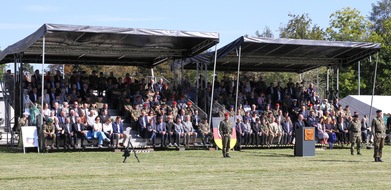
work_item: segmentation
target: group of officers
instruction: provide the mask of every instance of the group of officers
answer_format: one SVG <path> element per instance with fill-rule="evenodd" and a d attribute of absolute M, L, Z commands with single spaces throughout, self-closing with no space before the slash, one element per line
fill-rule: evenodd
<path fill-rule="evenodd" d="M 372 129 L 374 140 L 374 162 L 383 162 L 382 157 L 382 149 L 383 149 L 386 136 L 386 129 L 384 121 L 383 116 L 382 110 L 376 110 L 376 117 L 372 121 L 371 127 Z M 230 140 L 232 135 L 233 129 L 233 125 L 229 119 L 231 114 L 225 112 L 224 116 L 224 120 L 221 121 L 219 125 L 219 133 L 221 137 L 223 146 L 222 151 L 224 158 L 230 158 L 229 154 L 230 144 Z M 360 151 L 361 147 L 361 122 L 358 118 L 359 116 L 355 113 L 352 120 L 349 124 L 348 128 L 350 132 L 351 148 L 351 154 L 354 155 L 354 148 L 357 144 L 357 155 L 361 155 Z"/>

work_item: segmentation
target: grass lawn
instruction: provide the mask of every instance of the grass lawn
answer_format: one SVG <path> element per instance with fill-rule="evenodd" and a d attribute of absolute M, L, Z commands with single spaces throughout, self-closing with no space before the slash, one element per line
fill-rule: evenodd
<path fill-rule="evenodd" d="M 315 157 L 293 157 L 293 149 L 277 149 L 245 150 L 241 152 L 231 152 L 231 158 L 223 158 L 220 151 L 205 151 L 201 150 L 187 151 L 159 151 L 148 153 L 139 153 L 140 163 L 132 156 L 128 158 L 127 163 L 122 163 L 122 153 L 104 152 L 40 153 L 8 153 L 5 148 L 0 148 L 0 189 L 121 189 L 239 189 L 243 190 L 252 189 L 389 189 L 391 184 L 391 146 L 386 146 L 383 150 L 383 163 L 375 163 L 372 158 L 373 150 L 362 150 L 362 156 L 352 156 L 349 149 L 317 150 Z"/>

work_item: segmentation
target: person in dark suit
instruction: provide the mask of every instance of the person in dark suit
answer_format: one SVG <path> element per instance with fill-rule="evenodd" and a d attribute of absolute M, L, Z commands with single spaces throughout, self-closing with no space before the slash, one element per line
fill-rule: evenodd
<path fill-rule="evenodd" d="M 157 128 L 155 127 L 158 127 L 154 124 L 152 123 L 154 122 L 149 122 L 151 123 L 148 126 L 147 131 L 149 135 L 149 139 L 152 143 L 153 148 L 155 148 L 156 145 L 155 144 L 157 132 Z M 152 121 L 152 119 L 150 120 Z"/>
<path fill-rule="evenodd" d="M 85 127 L 83 123 L 81 123 L 81 119 L 80 117 L 76 117 L 76 123 L 74 123 L 72 127 L 74 138 L 74 148 L 76 148 L 77 140 L 77 138 L 81 138 L 81 147 L 84 148 L 85 148 L 84 143 L 84 139 L 86 139 Z"/>
<path fill-rule="evenodd" d="M 291 140 L 292 140 L 292 136 L 293 126 L 292 122 L 289 116 L 286 116 L 286 117 L 283 124 L 283 132 L 284 130 L 283 143 L 286 144 L 290 144 Z"/>
<path fill-rule="evenodd" d="M 349 121 L 342 117 L 342 115 L 341 113 L 339 117 L 337 117 L 337 118 L 338 138 L 338 142 L 343 145 L 344 144 L 348 144 L 349 142 L 349 128 L 348 130 Z"/>
<path fill-rule="evenodd" d="M 29 94 L 29 98 L 31 102 L 36 103 L 38 99 L 39 95 L 38 96 L 37 88 L 33 88 L 31 92 Z"/>
<path fill-rule="evenodd" d="M 74 135 L 73 130 L 72 123 L 70 122 L 70 118 L 68 117 L 66 117 L 65 122 L 62 127 L 63 128 L 64 138 L 64 148 L 66 149 L 70 149 L 71 145 L 73 147 L 75 147 L 74 144 L 71 139 L 72 139 L 73 133 Z"/>
<path fill-rule="evenodd" d="M 112 125 L 114 136 L 116 139 L 116 145 L 114 146 L 118 147 L 120 145 L 119 143 L 119 139 L 121 138 L 123 139 L 122 144 L 123 147 L 125 143 L 128 136 L 125 132 L 122 121 L 120 116 L 117 116 L 115 122 L 112 123 Z"/>
<path fill-rule="evenodd" d="M 173 116 L 171 115 L 166 117 L 167 121 L 166 125 L 167 133 L 167 141 L 169 141 L 165 143 L 168 143 L 168 146 L 173 146 L 173 143 L 171 141 L 171 139 L 173 139 L 173 142 L 176 142 L 174 141 L 176 140 L 172 138 L 174 138 L 175 138 L 175 128 L 173 121 Z"/>
<path fill-rule="evenodd" d="M 146 134 L 149 124 L 147 116 L 145 111 L 141 111 L 141 114 L 139 118 L 138 119 L 138 128 L 139 126 L 138 131 L 139 135 L 143 138 L 146 138 Z"/>
<path fill-rule="evenodd" d="M 257 117 L 255 122 L 251 124 L 253 133 L 252 134 L 251 136 L 252 140 L 252 144 L 258 146 L 259 146 L 259 144 L 261 133 L 261 123 L 259 118 Z"/>
<path fill-rule="evenodd" d="M 270 83 L 270 86 L 266 88 L 266 93 L 269 97 L 269 94 L 271 98 L 274 94 L 274 90 L 275 86 L 274 88 L 274 83 Z"/>
<path fill-rule="evenodd" d="M 240 119 L 241 118 L 238 118 L 236 124 L 235 128 L 236 130 L 236 134 L 237 142 L 235 146 L 235 150 L 241 151 L 242 139 L 244 139 L 244 135 L 245 135 L 242 129 L 244 128 L 244 125 Z"/>
<path fill-rule="evenodd" d="M 305 124 L 303 119 L 303 115 L 301 114 L 299 114 L 298 117 L 297 121 L 295 122 L 293 130 L 293 134 L 295 134 L 296 130 L 298 130 L 300 128 L 305 127 Z"/>
<path fill-rule="evenodd" d="M 160 115 L 160 117 L 158 117 L 157 122 L 155 124 L 156 126 L 157 136 L 161 138 L 161 147 L 166 147 L 167 145 L 166 146 L 167 131 L 166 124 L 167 123 L 163 122 L 163 119 Z"/>

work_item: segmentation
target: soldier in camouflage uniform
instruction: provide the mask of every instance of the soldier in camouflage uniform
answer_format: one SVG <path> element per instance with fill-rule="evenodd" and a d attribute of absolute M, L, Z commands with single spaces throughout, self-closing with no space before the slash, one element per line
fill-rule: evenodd
<path fill-rule="evenodd" d="M 133 129 L 137 129 L 137 125 L 136 127 L 138 120 L 139 116 L 140 118 L 141 112 L 138 108 L 138 104 L 133 104 L 132 108 L 130 112 L 130 123 Z"/>
<path fill-rule="evenodd" d="M 354 155 L 354 148 L 356 142 L 357 144 L 357 155 L 361 155 L 360 151 L 361 145 L 361 123 L 358 118 L 358 115 L 356 114 L 354 115 L 353 116 L 353 120 L 349 123 L 349 127 L 348 128 L 350 132 L 351 148 L 351 155 Z"/>
<path fill-rule="evenodd" d="M 382 110 L 378 110 L 376 111 L 377 115 L 376 118 L 373 119 L 372 124 L 372 131 L 374 138 L 374 156 L 375 162 L 383 162 L 382 158 L 381 160 L 382 154 L 382 148 L 383 148 L 386 135 L 385 130 L 386 129 L 382 115 Z"/>
<path fill-rule="evenodd" d="M 223 157 L 228 158 L 230 158 L 229 153 L 230 145 L 230 141 L 232 133 L 232 125 L 229 119 L 229 113 L 225 113 L 224 116 L 225 116 L 224 120 L 220 122 L 219 128 L 219 132 L 221 136 L 222 140 L 222 144 L 223 148 L 222 149 Z"/>
<path fill-rule="evenodd" d="M 149 105 L 148 103 L 144 103 L 143 106 L 144 107 L 140 110 L 146 112 L 144 113 L 149 113 L 150 112 Z"/>
<path fill-rule="evenodd" d="M 266 118 L 261 118 L 261 125 L 262 139 L 261 144 L 264 145 L 269 145 L 269 141 L 268 141 L 270 133 L 270 128 Z"/>
<path fill-rule="evenodd" d="M 98 110 L 102 109 L 104 105 L 103 98 L 102 96 L 98 96 L 97 101 L 96 100 L 95 104 Z"/>
<path fill-rule="evenodd" d="M 194 110 L 192 106 L 192 102 L 188 101 L 190 102 L 187 102 L 187 107 L 185 109 L 185 113 L 186 115 L 190 115 L 190 117 L 193 117 L 194 113 Z"/>
<path fill-rule="evenodd" d="M 52 141 L 51 148 L 54 149 L 54 144 L 56 141 L 56 136 L 55 127 L 53 123 L 53 119 L 51 118 L 49 118 L 46 123 L 46 124 L 43 125 L 43 132 L 44 146 L 46 150 L 47 144 L 47 139 L 52 139 Z"/>
<path fill-rule="evenodd" d="M 129 97 L 125 97 L 123 104 L 123 109 L 121 111 L 122 113 L 121 114 L 125 116 L 124 119 L 125 121 L 130 122 L 131 119 L 130 118 L 131 113 L 132 109 L 132 104 Z"/>

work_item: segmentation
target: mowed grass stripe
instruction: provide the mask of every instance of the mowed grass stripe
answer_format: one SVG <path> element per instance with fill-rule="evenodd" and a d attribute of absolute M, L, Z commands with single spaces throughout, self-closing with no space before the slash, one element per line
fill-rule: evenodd
<path fill-rule="evenodd" d="M 139 153 L 140 163 L 134 158 L 133 154 L 127 159 L 127 163 L 123 163 L 122 153 L 104 152 L 82 152 L 41 154 L 33 153 L 24 154 L 0 152 L 1 163 L 0 168 L 0 189 L 303 189 L 324 188 L 347 189 L 384 189 L 391 185 L 389 178 L 391 174 L 391 147 L 387 146 L 384 150 L 384 163 L 374 163 L 372 158 L 373 150 L 362 150 L 363 156 L 350 156 L 350 149 L 340 149 L 317 151 L 315 157 L 293 157 L 293 149 L 277 149 L 245 150 L 241 152 L 231 152 L 231 159 L 222 158 L 221 151 L 205 151 L 201 150 L 181 151 L 162 151 L 147 153 Z"/>

